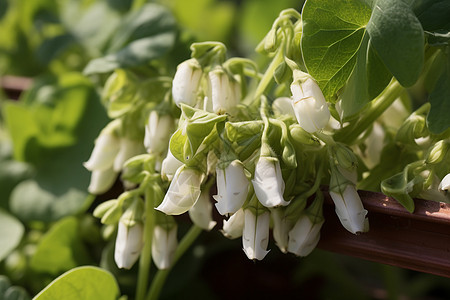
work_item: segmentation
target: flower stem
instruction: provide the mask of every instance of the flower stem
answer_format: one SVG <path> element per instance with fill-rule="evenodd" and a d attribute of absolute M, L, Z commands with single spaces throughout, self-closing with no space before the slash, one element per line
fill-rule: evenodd
<path fill-rule="evenodd" d="M 183 238 L 176 250 L 172 266 L 170 269 L 158 270 L 152 282 L 149 293 L 147 295 L 146 300 L 156 300 L 159 296 L 166 279 L 171 269 L 176 263 L 187 250 L 193 243 L 203 230 L 195 225 L 193 225 Z"/>
<path fill-rule="evenodd" d="M 149 275 L 151 264 L 152 257 L 151 256 L 151 247 L 153 234 L 154 220 L 154 201 L 155 192 L 153 187 L 148 187 L 145 192 L 145 211 L 146 218 L 144 230 L 144 247 L 142 251 L 139 263 L 139 269 L 137 286 L 136 295 L 136 300 L 144 300 L 147 289 Z"/>
<path fill-rule="evenodd" d="M 269 85 L 273 79 L 273 76 L 276 69 L 283 60 L 284 55 L 283 50 L 279 49 L 276 53 L 273 59 L 264 74 L 256 89 L 254 99 L 258 99 L 261 95 L 263 95 L 266 89 Z"/>
<path fill-rule="evenodd" d="M 380 117 L 387 108 L 400 96 L 404 89 L 398 82 L 399 81 L 394 80 L 383 92 L 378 98 L 371 102 L 370 107 L 369 107 L 365 116 L 352 125 L 345 128 L 335 134 L 335 139 L 346 144 L 352 144 L 368 127 L 372 125 L 375 120 Z"/>

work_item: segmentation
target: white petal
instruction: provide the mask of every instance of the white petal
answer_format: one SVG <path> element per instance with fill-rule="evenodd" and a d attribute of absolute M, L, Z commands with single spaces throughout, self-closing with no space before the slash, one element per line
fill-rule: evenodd
<path fill-rule="evenodd" d="M 192 106 L 195 106 L 197 99 L 197 91 L 199 87 L 200 81 L 202 75 L 202 71 L 200 67 L 195 64 L 192 60 L 189 60 L 184 62 L 179 65 L 173 79 L 172 88 L 172 95 L 175 102 L 178 107 L 182 103 Z"/>
<path fill-rule="evenodd" d="M 108 169 L 113 166 L 114 160 L 116 156 L 119 151 L 120 145 L 119 140 L 116 136 L 111 133 L 107 134 L 100 134 L 95 143 L 95 145 L 91 155 L 88 161 L 84 163 L 85 168 L 91 171 L 96 170 L 104 170 Z"/>
<path fill-rule="evenodd" d="M 156 209 L 163 212 L 168 215 L 178 215 L 187 212 L 195 203 L 199 197 L 201 192 L 200 188 L 204 175 L 199 171 L 182 166 L 177 171 L 161 204 Z"/>
<path fill-rule="evenodd" d="M 438 189 L 441 191 L 448 191 L 450 188 L 450 173 L 446 175 L 442 180 L 439 185 Z"/>
<path fill-rule="evenodd" d="M 316 246 L 320 238 L 320 230 L 324 222 L 324 221 L 317 224 L 312 223 L 310 219 L 306 214 L 302 214 L 299 219 L 296 223 L 293 228 L 289 233 L 289 240 L 288 251 L 302 257 L 306 256 L 312 252 Z"/>
<path fill-rule="evenodd" d="M 216 203 L 216 207 L 221 215 L 233 214 L 242 207 L 247 197 L 248 191 L 249 181 L 245 175 L 243 166 L 241 162 L 237 160 L 235 160 L 224 170 L 219 167 L 216 168 L 216 177 L 218 193 L 214 198 L 219 203 Z"/>
<path fill-rule="evenodd" d="M 244 227 L 244 212 L 242 208 L 241 208 L 228 219 L 223 221 L 223 228 L 221 231 L 225 237 L 229 238 L 230 239 L 234 239 L 242 236 Z"/>
<path fill-rule="evenodd" d="M 102 170 L 93 170 L 91 174 L 90 185 L 89 183 L 88 189 L 89 193 L 97 195 L 102 194 L 108 191 L 113 185 L 118 175 L 118 173 L 114 171 L 112 167 L 110 169 Z"/>
<path fill-rule="evenodd" d="M 134 140 L 127 138 L 124 137 L 120 139 L 120 149 L 115 158 L 114 163 L 114 169 L 116 172 L 120 172 L 123 168 L 123 164 L 129 159 L 137 155 L 144 153 L 143 145 L 142 145 L 140 141 Z"/>
<path fill-rule="evenodd" d="M 167 178 L 170 181 L 172 181 L 173 177 L 176 172 L 183 164 L 182 162 L 175 158 L 171 152 L 169 147 L 166 158 L 163 160 L 161 168 L 161 174 L 163 178 Z"/>
<path fill-rule="evenodd" d="M 153 232 L 152 247 L 152 258 L 156 266 L 160 269 L 167 269 L 171 267 L 176 249 L 178 244 L 177 237 L 177 226 L 174 226 L 168 233 L 163 227 L 156 225 Z"/>
<path fill-rule="evenodd" d="M 165 151 L 170 139 L 172 133 L 173 133 L 175 125 L 173 119 L 170 115 L 164 115 L 160 116 L 157 111 L 152 111 L 150 114 L 149 119 L 145 127 L 144 145 L 148 153 L 160 154 Z"/>
<path fill-rule="evenodd" d="M 209 190 L 204 190 L 206 191 L 202 191 L 199 198 L 192 208 L 189 211 L 189 215 L 194 224 L 205 230 L 209 231 L 217 224 L 212 218 L 212 204 L 210 200 Z"/>
<path fill-rule="evenodd" d="M 269 237 L 270 214 L 267 212 L 257 216 L 255 216 L 251 210 L 247 209 L 244 212 L 245 221 L 244 225 L 243 238 L 243 249 L 249 259 L 256 260 L 254 259 L 261 260 L 266 256 L 269 251 L 266 250 L 268 245 Z"/>
<path fill-rule="evenodd" d="M 270 207 L 285 206 L 290 203 L 283 199 L 283 195 L 285 187 L 285 184 L 283 180 L 280 165 L 278 159 L 270 157 L 265 157 L 261 156 L 256 165 L 255 172 L 254 180 L 252 182 L 256 195 L 259 201 L 266 207 Z"/>
<path fill-rule="evenodd" d="M 287 253 L 288 241 L 289 241 L 288 236 L 290 228 L 289 224 L 284 216 L 284 210 L 281 208 L 276 208 L 271 211 L 271 215 L 273 220 L 273 236 L 276 243 L 276 244 L 283 253 Z"/>
<path fill-rule="evenodd" d="M 331 196 L 336 207 L 335 211 L 339 218 L 342 225 L 351 233 L 356 234 L 368 231 L 368 221 L 366 218 L 367 212 L 364 208 L 362 204 L 361 200 L 354 186 L 349 184 L 344 191 L 343 195 L 330 191 L 330 196 Z"/>
<path fill-rule="evenodd" d="M 141 223 L 136 223 L 134 226 L 128 227 L 120 221 L 118 227 L 118 233 L 116 238 L 114 259 L 115 258 L 116 265 L 120 268 L 130 269 L 132 267 L 139 257 L 143 246 L 143 227 Z"/>

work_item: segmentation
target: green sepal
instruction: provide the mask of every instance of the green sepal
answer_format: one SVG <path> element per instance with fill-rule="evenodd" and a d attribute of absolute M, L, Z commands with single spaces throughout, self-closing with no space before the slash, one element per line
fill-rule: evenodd
<path fill-rule="evenodd" d="M 238 156 L 241 161 L 248 159 L 261 145 L 261 137 L 264 126 L 263 122 L 260 119 L 255 121 L 235 122 L 225 122 L 225 137 L 230 143 L 235 152 Z"/>

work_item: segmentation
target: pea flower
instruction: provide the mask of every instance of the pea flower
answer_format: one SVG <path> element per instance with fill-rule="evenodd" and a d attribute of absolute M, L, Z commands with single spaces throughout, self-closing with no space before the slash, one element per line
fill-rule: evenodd
<path fill-rule="evenodd" d="M 293 108 L 292 101 L 293 100 L 288 97 L 279 97 L 274 100 L 272 104 L 272 108 L 276 116 L 277 115 L 288 115 L 294 118 L 296 118 L 296 116 Z"/>
<path fill-rule="evenodd" d="M 241 97 L 241 93 L 239 84 L 222 69 L 223 68 L 218 67 L 208 73 L 209 93 L 208 98 L 210 98 L 212 103 L 213 112 L 218 114 L 222 114 L 228 112 L 232 109 L 237 106 Z"/>
<path fill-rule="evenodd" d="M 120 172 L 122 169 L 125 162 L 129 159 L 137 155 L 144 153 L 144 151 L 143 146 L 141 141 L 136 140 L 125 137 L 121 137 L 120 140 L 120 149 L 115 158 L 113 167 L 116 172 Z"/>
<path fill-rule="evenodd" d="M 223 227 L 221 231 L 224 236 L 230 239 L 234 239 L 242 236 L 244 227 L 244 223 L 245 219 L 244 214 L 244 210 L 241 208 L 228 219 L 223 221 Z"/>
<path fill-rule="evenodd" d="M 311 76 L 298 70 L 293 73 L 294 80 L 290 87 L 293 97 L 292 105 L 299 125 L 307 132 L 312 133 L 323 129 L 327 125 L 330 118 L 330 114 L 327 103 L 320 88 Z"/>
<path fill-rule="evenodd" d="M 217 201 L 216 206 L 219 213 L 223 215 L 233 214 L 241 208 L 247 198 L 249 181 L 245 175 L 243 164 L 238 160 L 234 160 L 225 169 L 218 166 L 216 168 L 216 175 L 218 194 L 212 197 Z"/>
<path fill-rule="evenodd" d="M 172 85 L 172 95 L 176 105 L 179 107 L 181 103 L 183 103 L 191 106 L 195 106 L 197 99 L 197 93 L 199 86 L 202 74 L 201 66 L 199 65 L 198 61 L 194 59 L 189 60 L 185 61 L 178 65 L 176 73 L 175 73 Z"/>
<path fill-rule="evenodd" d="M 144 145 L 148 153 L 160 154 L 165 151 L 170 139 L 170 137 L 175 128 L 175 125 L 172 117 L 168 114 L 160 115 L 157 111 L 153 110 L 150 114 L 145 129 Z"/>
<path fill-rule="evenodd" d="M 368 211 L 364 209 L 362 202 L 353 184 L 348 184 L 345 188 L 344 192 L 342 193 L 331 191 L 329 193 L 336 207 L 335 210 L 339 218 L 342 225 L 351 233 L 356 234 L 368 231 L 368 221 L 366 217 Z"/>
<path fill-rule="evenodd" d="M 279 161 L 277 158 L 268 156 L 260 156 L 260 157 L 256 165 L 254 177 L 252 182 L 256 196 L 263 206 L 270 208 L 280 206 L 285 206 L 290 203 L 283 199 L 283 195 L 285 188 L 285 184 L 283 180 Z"/>
<path fill-rule="evenodd" d="M 269 251 L 266 250 L 268 245 L 269 237 L 270 213 L 267 211 L 257 215 L 250 209 L 244 209 L 244 228 L 242 237 L 243 245 L 243 249 L 249 259 L 254 260 L 262 260 L 266 256 Z"/>
<path fill-rule="evenodd" d="M 135 222 L 135 224 L 131 226 L 128 226 L 121 220 L 118 225 L 118 233 L 116 238 L 114 258 L 117 265 L 120 268 L 130 269 L 134 264 L 137 260 L 140 255 L 143 245 L 143 226 L 141 222 Z"/>
<path fill-rule="evenodd" d="M 289 252 L 302 257 L 306 256 L 312 252 L 318 243 L 320 238 L 320 230 L 324 222 L 323 217 L 319 223 L 313 223 L 309 216 L 304 213 L 300 217 L 293 227 L 289 232 L 289 237 L 288 252 Z"/>
<path fill-rule="evenodd" d="M 89 193 L 96 195 L 99 195 L 104 193 L 108 191 L 113 185 L 117 177 L 118 173 L 118 172 L 113 171 L 115 170 L 111 166 L 109 169 L 101 170 L 93 170 L 91 173 L 91 177 L 90 182 L 88 188 Z"/>
<path fill-rule="evenodd" d="M 89 159 L 83 164 L 85 168 L 92 172 L 88 191 L 93 194 L 101 194 L 107 191 L 113 184 L 118 174 L 113 168 L 115 160 L 120 150 L 120 139 L 117 134 L 117 129 L 121 124 L 119 120 L 111 122 L 104 128 L 95 142 L 95 145 Z"/>
<path fill-rule="evenodd" d="M 177 227 L 178 226 L 174 225 L 168 230 L 162 226 L 156 225 L 153 232 L 152 245 L 152 258 L 156 266 L 160 269 L 167 269 L 171 267 L 176 249 L 178 245 L 177 236 Z"/>
<path fill-rule="evenodd" d="M 448 192 L 450 188 L 450 173 L 443 178 L 439 185 L 438 189 L 446 195 L 447 195 Z"/>
<path fill-rule="evenodd" d="M 271 216 L 273 220 L 273 236 L 276 244 L 282 253 L 288 253 L 288 246 L 289 240 L 288 235 L 291 227 L 289 223 L 285 217 L 284 210 L 281 206 L 272 210 L 271 211 Z"/>
<path fill-rule="evenodd" d="M 161 167 L 161 173 L 162 177 L 168 179 L 166 180 L 172 181 L 174 175 L 178 169 L 179 168 L 183 165 L 183 163 L 174 157 L 170 150 L 170 146 L 167 151 L 167 153 L 166 157 L 163 161 Z"/>
<path fill-rule="evenodd" d="M 204 174 L 197 170 L 192 168 L 189 168 L 184 165 L 177 170 L 165 196 L 161 204 L 156 209 L 168 215 L 179 215 L 188 211 L 195 204 L 199 197 L 201 192 L 200 187 L 204 177 Z"/>
<path fill-rule="evenodd" d="M 200 196 L 197 201 L 194 205 L 189 211 L 189 215 L 193 223 L 203 229 L 209 231 L 217 224 L 212 218 L 212 204 L 210 200 L 210 194 L 208 189 L 201 192 Z"/>

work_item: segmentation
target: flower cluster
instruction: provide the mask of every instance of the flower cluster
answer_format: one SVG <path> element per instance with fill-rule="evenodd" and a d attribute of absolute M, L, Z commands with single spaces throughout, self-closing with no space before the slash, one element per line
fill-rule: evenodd
<path fill-rule="evenodd" d="M 226 48 L 222 43 L 210 42 L 193 44 L 191 58 L 179 64 L 172 81 L 160 75 L 148 79 L 120 70 L 111 76 L 105 88 L 104 98 L 110 117 L 115 119 L 100 133 L 91 156 L 85 165 L 92 173 L 89 191 L 95 195 L 109 190 L 120 172 L 126 191 L 118 198 L 101 204 L 94 213 L 106 226 L 118 227 L 114 259 L 120 268 L 131 268 L 144 246 L 148 244 L 156 266 L 161 269 L 171 268 L 178 244 L 176 215 L 188 213 L 195 226 L 207 231 L 219 226 L 224 236 L 231 239 L 242 238 L 243 250 L 249 259 L 261 260 L 268 254 L 270 229 L 279 250 L 305 257 L 315 248 L 320 238 L 320 230 L 325 221 L 322 212 L 324 199 L 323 190 L 326 185 L 340 223 L 349 233 L 360 234 L 369 231 L 368 214 L 357 192 L 357 187 L 380 190 L 379 173 L 371 171 L 390 167 L 384 164 L 382 149 L 407 144 L 422 150 L 422 157 L 399 157 L 409 161 L 404 170 L 381 183 L 381 191 L 399 200 L 408 210 L 413 210 L 412 197 L 421 194 L 447 201 L 450 177 L 446 176 L 439 185 L 438 166 L 447 161 L 448 140 L 442 139 L 433 146 L 426 139 L 428 135 L 421 110 L 393 125 L 392 118 L 380 113 L 375 123 L 365 127 L 363 118 L 352 123 L 342 118 L 341 99 L 329 99 L 324 96 L 321 87 L 302 65 L 297 38 L 302 29 L 299 14 L 291 9 L 282 12 L 257 50 L 273 58 L 270 66 L 262 75 L 253 61 L 240 58 L 226 58 Z M 214 208 L 222 216 L 221 225 L 213 216 Z M 400 104 L 397 115 L 401 116 L 404 109 Z M 386 89 L 396 88 L 395 83 Z"/>

